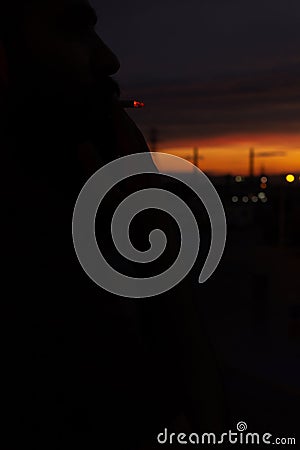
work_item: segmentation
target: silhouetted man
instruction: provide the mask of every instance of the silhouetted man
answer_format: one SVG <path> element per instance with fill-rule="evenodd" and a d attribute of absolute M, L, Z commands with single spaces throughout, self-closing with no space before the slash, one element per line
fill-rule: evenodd
<path fill-rule="evenodd" d="M 118 86 L 110 78 L 119 68 L 118 59 L 95 33 L 96 15 L 86 0 L 33 0 L 27 2 L 1 3 L 0 77 L 1 81 L 1 184 L 3 223 L 2 245 L 3 275 L 3 290 L 6 309 L 4 315 L 6 356 L 5 361 L 7 405 L 5 411 L 9 436 L 12 442 L 17 438 L 31 448 L 71 448 L 75 443 L 84 448 L 139 448 L 183 412 L 192 422 L 215 426 L 219 419 L 216 384 L 208 385 L 216 375 L 209 352 L 194 333 L 198 323 L 182 305 L 180 291 L 143 304 L 110 295 L 91 282 L 79 265 L 73 247 L 71 231 L 72 214 L 77 196 L 88 177 L 105 163 L 123 154 L 148 150 L 142 135 L 117 102 Z M 99 230 L 106 218 L 100 215 Z M 198 374 L 200 390 L 193 390 L 198 383 Z"/>

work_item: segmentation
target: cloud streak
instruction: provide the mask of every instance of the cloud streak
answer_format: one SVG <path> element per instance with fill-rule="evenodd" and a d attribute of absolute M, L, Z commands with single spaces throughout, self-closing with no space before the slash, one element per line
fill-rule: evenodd
<path fill-rule="evenodd" d="M 300 64 L 296 62 L 287 66 L 280 66 L 268 71 L 259 71 L 250 75 L 241 74 L 230 77 L 216 78 L 209 81 L 152 84 L 148 86 L 128 87 L 127 91 L 139 96 L 145 101 L 146 107 L 142 114 L 135 116 L 143 130 L 151 125 L 159 127 L 165 139 L 172 139 L 197 136 L 208 137 L 216 137 L 231 134 L 271 133 L 299 133 L 300 127 Z"/>

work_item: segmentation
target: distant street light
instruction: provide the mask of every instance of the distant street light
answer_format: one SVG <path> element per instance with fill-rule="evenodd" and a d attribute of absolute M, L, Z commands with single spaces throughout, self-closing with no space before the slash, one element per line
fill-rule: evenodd
<path fill-rule="evenodd" d="M 291 174 L 288 174 L 286 177 L 286 181 L 290 183 L 294 182 L 295 180 L 295 176 Z"/>

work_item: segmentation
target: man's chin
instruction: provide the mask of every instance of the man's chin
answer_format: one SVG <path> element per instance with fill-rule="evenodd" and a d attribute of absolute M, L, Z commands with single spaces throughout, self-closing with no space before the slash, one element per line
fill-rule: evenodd
<path fill-rule="evenodd" d="M 61 116 L 52 124 L 52 138 L 55 139 L 55 137 L 59 139 L 61 138 L 66 141 L 72 142 L 76 144 L 82 144 L 86 142 L 92 141 L 97 137 L 100 139 L 102 135 L 107 132 L 107 121 L 108 119 L 103 116 L 94 114 L 85 110 L 76 112 L 69 113 L 67 111 L 65 117 Z"/>
<path fill-rule="evenodd" d="M 56 89 L 52 86 L 49 90 L 44 90 L 39 86 L 31 87 L 28 84 L 27 89 L 17 89 L 16 86 L 9 92 L 10 118 L 13 124 L 18 124 L 29 132 L 33 126 L 35 134 L 46 133 L 50 139 L 53 138 L 66 135 L 69 139 L 82 142 L 87 140 L 99 130 L 100 135 L 108 120 L 112 110 L 113 94 L 111 91 L 105 90 L 105 86 L 95 89 L 93 86 L 86 90 L 80 89 L 75 90 L 71 89 L 63 91 L 62 89 Z"/>

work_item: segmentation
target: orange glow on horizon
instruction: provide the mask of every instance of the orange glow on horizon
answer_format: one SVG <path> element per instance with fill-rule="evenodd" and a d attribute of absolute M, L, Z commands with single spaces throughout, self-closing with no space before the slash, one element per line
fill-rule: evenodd
<path fill-rule="evenodd" d="M 198 164 L 199 168 L 208 173 L 215 174 L 228 174 L 244 176 L 249 174 L 249 149 L 253 147 L 255 152 L 254 169 L 255 175 L 260 175 L 262 171 L 266 174 L 293 173 L 300 173 L 300 133 L 296 135 L 264 134 L 265 135 L 235 135 L 213 138 L 170 141 L 156 151 L 170 153 L 187 159 L 193 163 L 193 149 L 198 146 L 200 158 Z M 162 167 L 166 170 L 175 171 L 179 168 L 175 166 L 173 167 Z M 154 158 L 160 168 L 158 157 Z"/>

